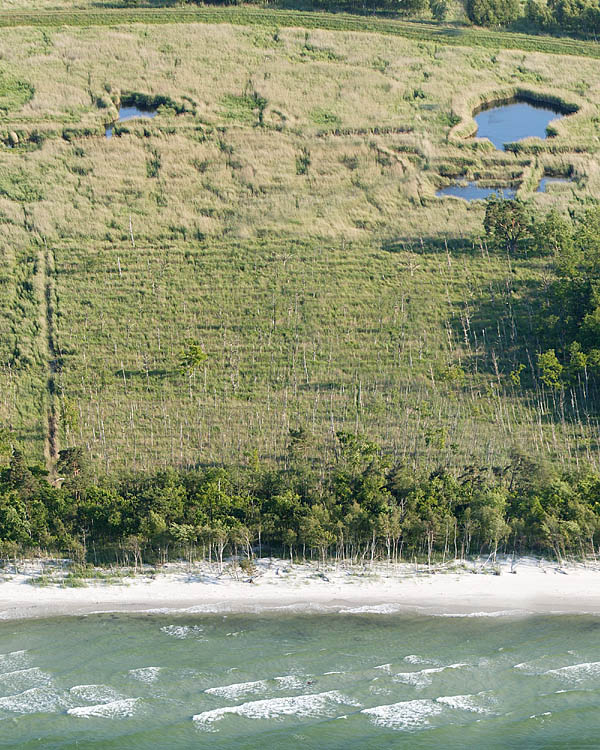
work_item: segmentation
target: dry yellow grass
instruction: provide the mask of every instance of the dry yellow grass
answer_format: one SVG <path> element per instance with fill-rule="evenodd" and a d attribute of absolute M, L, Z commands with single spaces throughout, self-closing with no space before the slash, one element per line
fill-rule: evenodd
<path fill-rule="evenodd" d="M 485 349 L 467 325 L 490 288 L 524 302 L 526 290 L 548 272 L 543 263 L 519 265 L 515 289 L 512 267 L 479 251 L 467 261 L 430 248 L 429 241 L 475 237 L 481 228 L 482 206 L 434 197 L 452 165 L 489 177 L 523 176 L 522 194 L 529 197 L 544 169 L 575 172 L 577 197 L 598 196 L 598 113 L 600 81 L 597 62 L 577 58 L 576 66 L 541 54 L 445 47 L 365 33 L 241 28 L 189 24 L 92 29 L 0 30 L 0 54 L 10 79 L 30 82 L 36 93 L 21 109 L 0 114 L 0 135 L 18 134 L 18 148 L 0 147 L 0 245 L 4 292 L 0 422 L 14 426 L 31 451 L 40 453 L 47 417 L 48 356 L 37 253 L 45 241 L 55 258 L 58 307 L 56 327 L 64 360 L 58 378 L 62 442 L 85 444 L 100 468 L 150 466 L 171 461 L 235 460 L 247 450 L 280 457 L 290 424 L 306 421 L 319 440 L 342 426 L 367 431 L 397 454 L 411 458 L 477 454 L 482 460 L 500 460 L 517 441 L 568 459 L 591 455 L 590 435 L 578 424 L 541 422 L 539 403 L 505 385 L 504 379 L 531 340 L 522 339 L 495 374 L 496 357 L 511 336 L 498 328 L 498 345 Z M 514 87 L 557 92 L 586 106 L 561 122 L 558 136 L 516 156 L 449 137 L 455 111 L 470 115 L 464 104 Z M 122 134 L 104 138 L 106 120 L 121 91 L 166 96 L 194 111 L 125 123 Z M 208 368 L 188 382 L 175 374 L 178 352 L 187 338 L 199 339 L 210 355 Z M 558 186 L 533 200 L 542 208 L 568 205 L 573 189 Z M 465 365 L 467 384 L 448 384 L 438 373 L 451 362 Z M 263 126 L 243 95 L 254 91 L 266 100 Z M 17 341 L 35 353 L 26 368 L 12 352 Z M 482 311 L 472 330 L 493 326 Z M 37 132 L 48 136 L 39 149 L 28 142 Z M 569 153 L 574 144 L 586 153 Z"/>

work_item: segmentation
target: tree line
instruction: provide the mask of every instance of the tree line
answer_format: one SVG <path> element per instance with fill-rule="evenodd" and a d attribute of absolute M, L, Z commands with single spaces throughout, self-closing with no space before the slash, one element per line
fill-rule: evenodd
<path fill-rule="evenodd" d="M 360 562 L 374 560 L 453 559 L 475 554 L 534 553 L 562 558 L 566 555 L 596 555 L 600 541 L 600 475 L 592 473 L 568 474 L 532 461 L 515 451 L 506 466 L 466 467 L 460 472 L 418 470 L 392 461 L 375 443 L 358 434 L 339 432 L 336 437 L 337 457 L 331 466 L 323 467 L 311 449 L 311 436 L 301 428 L 291 431 L 285 463 L 279 467 L 264 465 L 255 457 L 245 467 L 208 467 L 186 472 L 172 468 L 149 474 L 92 481 L 81 448 L 61 450 L 57 480 L 51 481 L 42 467 L 29 465 L 16 449 L 0 473 L 0 558 L 41 550 L 64 554 L 83 562 L 137 564 L 182 558 L 210 560 L 222 567 L 228 554 L 244 559 L 267 555 Z"/>
<path fill-rule="evenodd" d="M 595 38 L 600 31 L 600 4 L 598 0 L 529 0 L 524 4 L 516 0 L 466 0 L 465 10 L 469 19 L 475 24 L 488 27 L 502 27 L 513 24 L 517 21 L 525 21 L 529 29 L 557 35 L 566 35 L 578 37 Z"/>
<path fill-rule="evenodd" d="M 285 0 L 278 1 L 266 0 L 209 0 L 208 4 L 231 6 L 247 4 L 264 5 L 271 5 L 285 7 L 292 7 L 298 10 L 319 10 L 335 12 L 344 11 L 358 13 L 380 13 L 397 15 L 405 17 L 416 16 L 429 13 L 437 20 L 442 20 L 446 17 L 450 4 L 450 0 L 294 0 L 290 3 Z M 122 0 L 122 6 L 127 7 L 140 7 L 148 5 L 147 0 Z M 202 0 L 182 0 L 183 4 L 192 5 L 207 4 Z"/>
<path fill-rule="evenodd" d="M 538 28 L 549 33 L 591 37 L 595 38 L 600 32 L 600 3 L 596 0 L 550 0 L 543 2 L 536 0 L 528 0 L 525 9 L 525 17 Z"/>
<path fill-rule="evenodd" d="M 493 28 L 498 28 L 514 25 L 517 21 L 519 26 L 525 25 L 527 31 L 531 31 L 595 39 L 600 32 L 600 0 L 527 0 L 523 3 L 518 0 L 463 0 L 465 14 L 473 24 Z M 408 17 L 432 17 L 439 22 L 445 20 L 451 8 L 451 0 L 209 0 L 209 4 L 230 6 L 243 4 L 270 5 L 306 10 L 341 11 L 356 13 L 378 13 Z M 147 0 L 120 0 L 123 7 L 139 7 L 148 5 Z M 182 0 L 183 4 L 194 5 L 203 4 L 203 0 Z"/>

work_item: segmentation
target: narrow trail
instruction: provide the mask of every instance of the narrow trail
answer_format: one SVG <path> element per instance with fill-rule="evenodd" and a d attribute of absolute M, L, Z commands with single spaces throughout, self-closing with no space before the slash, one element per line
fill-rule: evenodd
<path fill-rule="evenodd" d="M 59 423 L 56 375 L 58 368 L 58 362 L 55 319 L 56 301 L 55 274 L 55 260 L 53 252 L 44 239 L 44 244 L 40 251 L 39 263 L 42 279 L 43 301 L 42 328 L 47 366 L 47 393 L 45 453 L 49 471 L 53 473 L 59 453 Z"/>
<path fill-rule="evenodd" d="M 193 8 L 118 8 L 26 11 L 0 10 L 0 27 L 78 27 L 111 26 L 119 24 L 176 24 L 183 23 L 228 24 L 240 26 L 265 26 L 271 28 L 290 28 L 319 29 L 335 31 L 379 33 L 445 45 L 497 49 L 513 49 L 551 54 L 600 58 L 600 46 L 597 42 L 535 35 L 506 31 L 497 31 L 432 22 L 408 21 L 393 18 L 366 16 L 354 14 L 282 9 L 265 9 L 241 5 L 220 7 L 209 6 Z"/>

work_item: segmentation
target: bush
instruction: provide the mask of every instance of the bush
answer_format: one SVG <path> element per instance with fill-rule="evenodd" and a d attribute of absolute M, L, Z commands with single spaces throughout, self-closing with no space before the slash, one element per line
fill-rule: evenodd
<path fill-rule="evenodd" d="M 239 566 L 242 571 L 248 576 L 253 577 L 257 572 L 257 568 L 253 560 L 244 558 L 239 561 Z"/>
<path fill-rule="evenodd" d="M 497 26 L 505 26 L 519 18 L 520 14 L 520 5 L 518 0 L 467 0 L 466 7 L 466 11 L 467 15 L 472 22 L 478 25 L 490 27 Z"/>

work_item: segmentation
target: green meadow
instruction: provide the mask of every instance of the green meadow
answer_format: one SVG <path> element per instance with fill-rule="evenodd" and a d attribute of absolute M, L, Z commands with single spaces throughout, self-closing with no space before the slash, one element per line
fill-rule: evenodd
<path fill-rule="evenodd" d="M 60 448 L 82 446 L 98 473 L 271 460 L 284 463 L 291 429 L 306 428 L 316 456 L 331 459 L 338 430 L 364 433 L 408 465 L 503 465 L 515 449 L 568 466 L 597 462 L 598 402 L 593 392 L 553 392 L 539 380 L 535 360 L 540 348 L 536 310 L 551 275 L 552 257 L 509 257 L 488 247 L 481 237 L 485 204 L 436 198 L 436 191 L 458 177 L 514 187 L 541 212 L 580 210 L 600 195 L 600 75 L 589 44 L 522 36 L 521 50 L 471 40 L 494 33 L 465 30 L 464 45 L 388 31 L 400 21 L 355 19 L 358 31 L 344 29 L 342 17 L 330 16 L 337 29 L 315 28 L 317 14 L 298 14 L 295 27 L 286 15 L 244 8 L 190 10 L 205 17 L 129 23 L 124 11 L 114 25 L 87 25 L 84 11 L 74 10 L 64 24 L 22 25 L 0 13 L 0 304 L 0 422 L 5 440 L 51 468 Z M 559 102 L 578 111 L 552 125 L 554 138 L 525 141 L 506 153 L 471 137 L 476 105 L 518 93 Z M 110 139 L 104 127 L 117 118 L 118 105 L 136 102 L 159 107 L 156 117 L 117 123 Z M 189 342 L 198 342 L 208 357 L 198 367 L 183 373 L 177 363 Z M 543 174 L 569 175 L 573 181 L 535 193 Z M 562 43 L 579 57 L 552 54 Z"/>

